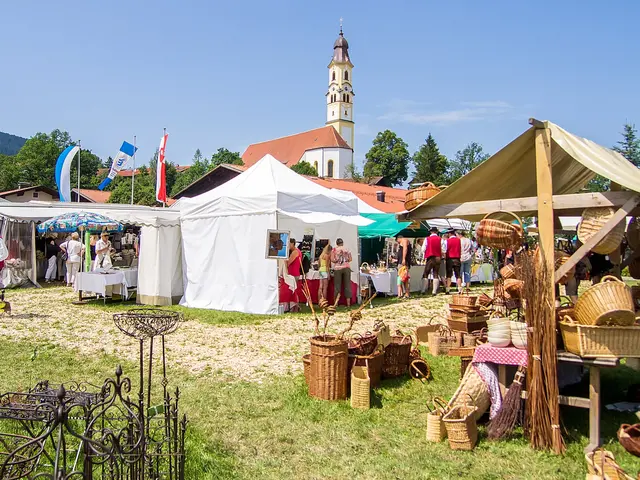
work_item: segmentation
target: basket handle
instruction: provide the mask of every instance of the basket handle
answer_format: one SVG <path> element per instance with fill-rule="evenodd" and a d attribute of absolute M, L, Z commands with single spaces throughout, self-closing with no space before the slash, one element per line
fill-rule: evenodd
<path fill-rule="evenodd" d="M 497 214 L 506 214 L 510 215 L 515 218 L 514 219 L 518 221 L 521 230 L 525 231 L 524 230 L 522 221 L 518 215 L 512 212 L 508 211 L 498 210 L 500 211 L 496 211 L 489 213 L 483 217 L 483 220 L 487 219 L 491 216 Z"/>
<path fill-rule="evenodd" d="M 607 282 L 610 281 L 615 281 L 620 283 L 624 283 L 621 280 L 616 277 L 612 275 L 607 275 L 601 278 L 601 283 Z"/>
<path fill-rule="evenodd" d="M 434 183 L 430 182 L 424 182 L 417 188 L 425 187 L 429 187 L 438 188 Z"/>
<path fill-rule="evenodd" d="M 578 324 L 577 323 L 574 319 L 567 315 L 566 314 L 563 320 L 563 321 L 572 325 Z"/>
<path fill-rule="evenodd" d="M 489 319 L 490 320 L 495 316 L 493 315 L 497 315 L 500 319 L 500 313 L 496 310 L 492 310 L 494 311 L 490 314 Z"/>

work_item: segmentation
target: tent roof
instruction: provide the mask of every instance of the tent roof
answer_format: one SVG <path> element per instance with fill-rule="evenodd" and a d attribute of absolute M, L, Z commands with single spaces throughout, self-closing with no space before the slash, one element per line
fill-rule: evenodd
<path fill-rule="evenodd" d="M 40 222 L 61 214 L 72 212 L 88 212 L 101 214 L 123 223 L 141 226 L 179 226 L 180 211 L 163 208 L 132 205 L 112 204 L 57 202 L 45 202 L 33 201 L 24 203 L 16 203 L 12 202 L 0 204 L 0 215 L 22 221 L 29 221 Z"/>
<path fill-rule="evenodd" d="M 357 198 L 321 186 L 294 172 L 270 155 L 266 155 L 257 163 L 241 174 L 218 187 L 192 198 L 182 198 L 180 204 L 183 221 L 224 216 L 260 214 L 277 212 L 300 219 L 308 223 L 323 223 L 328 221 L 341 220 L 354 224 L 367 225 L 369 221 L 358 215 L 358 203 Z"/>
<path fill-rule="evenodd" d="M 358 229 L 359 236 L 362 238 L 395 237 L 399 234 L 409 238 L 421 238 L 429 235 L 429 228 L 435 227 L 441 230 L 447 229 L 464 230 L 469 230 L 471 224 L 458 219 L 432 219 L 425 222 L 421 222 L 420 228 L 410 228 L 413 222 L 407 221 L 398 221 L 396 214 L 384 213 L 361 213 L 362 216 L 374 221 L 375 223 Z"/>
<path fill-rule="evenodd" d="M 475 201 L 530 197 L 537 196 L 535 146 L 535 126 L 526 131 L 486 161 L 433 197 L 407 214 L 408 218 L 429 218 L 421 213 L 422 208 Z M 572 134 L 550 122 L 545 122 L 551 132 L 552 182 L 554 195 L 578 193 L 597 173 L 630 190 L 640 193 L 640 170 L 618 153 L 588 140 Z M 469 215 L 464 218 L 471 220 L 479 220 L 483 215 Z"/>

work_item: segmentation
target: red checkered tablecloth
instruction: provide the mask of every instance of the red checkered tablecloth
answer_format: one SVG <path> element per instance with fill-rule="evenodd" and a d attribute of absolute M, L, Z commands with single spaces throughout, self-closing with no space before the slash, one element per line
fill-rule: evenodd
<path fill-rule="evenodd" d="M 472 363 L 492 363 L 505 365 L 522 366 L 526 366 L 528 357 L 527 351 L 522 349 L 518 349 L 514 347 L 502 347 L 504 348 L 495 347 L 487 343 L 476 347 Z"/>

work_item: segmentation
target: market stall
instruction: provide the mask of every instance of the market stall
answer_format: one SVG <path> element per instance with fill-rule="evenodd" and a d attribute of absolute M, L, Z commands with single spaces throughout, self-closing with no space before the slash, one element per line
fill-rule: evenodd
<path fill-rule="evenodd" d="M 599 366 L 616 366 L 619 358 L 640 356 L 640 343 L 620 342 L 636 336 L 640 327 L 633 324 L 635 317 L 631 289 L 622 283 L 607 282 L 596 284 L 580 296 L 576 304 L 558 309 L 554 284 L 567 282 L 574 273 L 576 264 L 590 251 L 606 254 L 614 264 L 621 266 L 620 243 L 624 233 L 625 217 L 640 215 L 640 171 L 618 153 L 572 134 L 552 123 L 532 120 L 530 129 L 448 188 L 398 218 L 404 221 L 452 217 L 481 221 L 476 232 L 479 243 L 490 247 L 518 249 L 522 244 L 524 231 L 518 217 L 538 217 L 538 249 L 521 253 L 521 261 L 505 274 L 494 290 L 494 296 L 454 296 L 450 306 L 449 325 L 469 330 L 458 335 L 464 340 L 471 330 L 483 324 L 488 326 L 488 342 L 497 348 L 468 356 L 476 363 L 469 367 L 451 404 L 463 401 L 460 393 L 479 378 L 482 383 L 486 400 L 476 411 L 485 410 L 497 400 L 488 369 L 479 366 L 494 364 L 526 364 L 527 404 L 527 433 L 533 447 L 550 449 L 557 453 L 565 450 L 560 430 L 559 402 L 575 406 L 591 406 L 589 452 L 599 445 Z M 559 395 L 558 366 L 576 362 L 591 369 L 590 400 L 568 399 Z M 582 244 L 572 255 L 555 252 L 554 229 L 559 216 L 581 216 L 578 234 Z M 597 174 L 612 180 L 611 193 L 578 193 Z M 459 337 L 445 332 L 433 337 L 445 345 L 455 345 Z M 512 344 L 526 350 L 527 356 L 508 354 Z M 558 349 L 557 331 L 562 332 L 564 347 L 573 357 Z M 505 404 L 518 405 L 520 396 L 519 391 L 516 397 L 507 395 Z M 489 317 L 481 308 L 492 303 L 493 315 Z M 499 418 L 492 425 L 500 427 L 500 412 L 494 412 Z M 507 385 L 502 377 L 497 384 Z M 518 315 L 509 319 L 509 311 Z M 490 183 L 492 188 L 481 188 Z"/>
<path fill-rule="evenodd" d="M 371 222 L 358 214 L 358 205 L 355 199 L 347 200 L 343 194 L 324 188 L 297 174 L 268 154 L 248 170 L 225 184 L 201 195 L 181 201 L 181 222 L 185 263 L 187 267 L 185 292 L 181 304 L 192 307 L 262 314 L 277 314 L 280 294 L 279 265 L 287 256 L 286 246 L 290 238 L 296 239 L 297 243 L 306 238 L 313 250 L 329 240 L 334 245 L 337 238 L 342 238 L 353 255 L 352 283 L 358 285 L 358 246 L 357 227 Z M 300 289 L 295 280 L 290 288 Z"/>
<path fill-rule="evenodd" d="M 24 203 L 0 202 L 0 216 L 14 223 L 28 225 L 29 235 L 24 231 L 22 243 L 33 251 L 34 261 L 29 265 L 35 265 L 36 234 L 35 225 L 57 215 L 85 212 L 105 215 L 124 225 L 123 231 L 112 237 L 112 243 L 118 255 L 114 255 L 114 266 L 121 270 L 137 270 L 137 275 L 127 274 L 127 278 L 137 277 L 137 281 L 129 283 L 130 287 L 137 286 L 136 301 L 141 304 L 150 305 L 169 305 L 178 301 L 182 297 L 183 289 L 181 232 L 179 223 L 180 211 L 173 209 L 113 204 L 82 204 L 67 202 L 45 202 L 33 201 Z M 37 277 L 35 269 L 31 269 L 34 283 Z M 136 247 L 140 256 L 134 258 Z M 57 238 L 56 242 L 61 243 L 65 238 Z M 61 261 L 57 264 L 61 267 L 65 264 Z"/>

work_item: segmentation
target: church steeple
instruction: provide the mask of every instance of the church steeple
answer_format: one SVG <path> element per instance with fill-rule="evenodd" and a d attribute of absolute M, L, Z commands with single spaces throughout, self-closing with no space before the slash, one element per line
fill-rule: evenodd
<path fill-rule="evenodd" d="M 326 124 L 333 126 L 349 145 L 353 149 L 354 142 L 353 100 L 354 96 L 352 85 L 352 73 L 353 65 L 349 56 L 349 45 L 343 33 L 341 18 L 339 35 L 334 44 L 332 60 L 328 66 L 329 72 L 329 86 L 326 94 L 327 102 L 327 120 Z"/>

